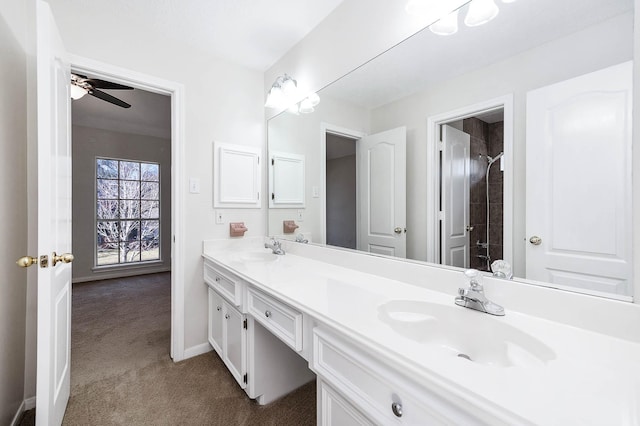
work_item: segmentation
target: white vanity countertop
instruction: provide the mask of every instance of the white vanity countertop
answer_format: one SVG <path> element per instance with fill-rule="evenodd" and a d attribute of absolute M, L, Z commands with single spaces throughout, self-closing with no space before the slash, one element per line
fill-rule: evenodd
<path fill-rule="evenodd" d="M 246 256 L 246 245 L 239 244 L 235 250 L 231 244 L 220 250 L 205 246 L 203 257 L 231 270 L 240 277 L 337 330 L 353 341 L 372 350 L 415 381 L 443 391 L 461 401 L 480 407 L 511 424 L 522 422 L 545 425 L 640 425 L 640 344 L 512 311 L 506 306 L 506 316 L 498 317 L 455 306 L 454 301 L 458 283 L 451 283 L 451 295 L 288 253 L 272 261 L 259 261 Z M 468 332 L 469 340 L 476 340 L 476 347 L 483 347 L 483 339 L 492 340 L 492 330 L 519 331 L 547 356 L 547 362 L 528 359 L 525 353 L 523 364 L 505 366 L 469 361 L 445 350 L 434 350 L 433 344 L 421 343 L 420 334 L 411 331 L 411 317 L 393 327 L 384 308 L 388 302 L 415 304 L 430 309 L 436 307 L 454 318 L 455 326 Z M 620 324 L 637 328 L 640 324 Z M 472 343 L 469 349 L 472 359 L 474 348 Z M 516 347 L 511 355 L 519 357 Z M 588 312 L 584 315 L 598 315 L 598 312 Z M 253 249 L 253 253 L 269 251 Z M 418 312 L 415 321 L 422 321 Z"/>

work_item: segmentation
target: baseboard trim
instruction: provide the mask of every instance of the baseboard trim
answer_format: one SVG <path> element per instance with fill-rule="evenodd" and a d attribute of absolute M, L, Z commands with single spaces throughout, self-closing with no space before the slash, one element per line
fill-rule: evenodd
<path fill-rule="evenodd" d="M 206 353 L 212 351 L 213 349 L 209 343 L 207 343 L 209 342 L 197 345 L 185 349 L 184 351 L 184 355 L 183 360 L 184 360 Z"/>
<path fill-rule="evenodd" d="M 97 273 L 93 275 L 82 277 L 76 277 L 72 279 L 72 284 L 80 283 L 110 279 L 127 277 L 141 275 L 165 272 L 171 271 L 171 267 L 158 267 L 145 269 L 140 268 L 128 270 L 122 270 L 107 272 L 103 272 Z"/>
<path fill-rule="evenodd" d="M 35 404 L 36 398 L 34 397 L 23 400 L 18 409 L 11 422 L 10 421 L 10 426 L 17 426 L 20 422 L 24 413 L 29 410 L 35 408 Z"/>
<path fill-rule="evenodd" d="M 32 409 L 36 407 L 36 397 L 34 396 L 29 398 L 28 398 L 24 400 L 25 408 L 24 406 L 25 411 Z"/>

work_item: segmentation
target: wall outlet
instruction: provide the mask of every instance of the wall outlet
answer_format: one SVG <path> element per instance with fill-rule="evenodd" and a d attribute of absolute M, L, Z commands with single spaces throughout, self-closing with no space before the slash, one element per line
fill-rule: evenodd
<path fill-rule="evenodd" d="M 215 218 L 216 224 L 224 224 L 224 220 L 223 213 L 221 210 L 216 210 L 215 213 Z"/>
<path fill-rule="evenodd" d="M 297 210 L 297 220 L 298 222 L 302 222 L 304 219 L 304 210 Z"/>

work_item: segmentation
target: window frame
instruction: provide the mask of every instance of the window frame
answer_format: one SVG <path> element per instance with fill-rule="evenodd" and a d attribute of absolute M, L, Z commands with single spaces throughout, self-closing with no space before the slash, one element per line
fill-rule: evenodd
<path fill-rule="evenodd" d="M 93 210 L 94 217 L 93 228 L 94 243 L 93 247 L 94 257 L 92 270 L 142 267 L 163 262 L 162 249 L 162 180 L 161 176 L 162 168 L 160 162 L 145 160 L 131 159 L 103 156 L 95 156 L 93 163 L 94 168 L 93 183 L 94 188 L 93 193 L 94 197 Z M 140 252 L 140 260 L 129 262 L 120 263 L 120 246 L 123 241 L 118 240 L 118 262 L 101 265 L 98 264 L 98 232 L 97 233 L 98 222 L 103 222 L 107 221 L 116 222 L 125 221 L 130 220 L 141 222 L 145 220 L 158 221 L 158 259 L 142 260 L 142 252 Z M 143 200 L 141 191 L 137 199 L 139 205 L 137 218 L 120 218 L 120 205 L 121 201 L 130 201 L 130 199 L 121 199 L 119 190 L 121 181 L 137 181 L 142 188 L 142 182 L 147 182 L 158 183 L 158 198 L 151 200 Z M 112 180 L 118 182 L 118 196 L 115 200 L 118 205 L 117 219 L 102 219 L 98 218 L 98 179 Z M 118 161 L 118 177 L 114 179 L 98 177 L 98 160 Z M 140 172 L 137 180 L 127 179 L 122 179 L 120 175 L 120 162 L 138 163 Z M 141 201 L 158 201 L 158 214 L 157 218 L 142 218 Z M 142 180 L 142 164 L 150 164 L 158 166 L 158 181 L 153 181 Z M 141 231 L 139 231 L 138 243 L 142 241 Z"/>

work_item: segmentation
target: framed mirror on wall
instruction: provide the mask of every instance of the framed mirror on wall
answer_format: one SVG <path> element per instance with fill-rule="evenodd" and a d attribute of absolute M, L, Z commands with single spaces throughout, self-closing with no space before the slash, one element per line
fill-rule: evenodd
<path fill-rule="evenodd" d="M 282 220 L 296 219 L 301 231 L 314 242 L 445 265 L 486 270 L 498 259 L 508 260 L 515 277 L 533 280 L 538 284 L 631 301 L 631 118 L 634 2 L 630 0 L 595 1 L 541 0 L 499 4 L 500 14 L 482 26 L 469 27 L 462 23 L 469 4 L 457 10 L 457 32 L 444 36 L 440 28 L 427 28 L 318 92 L 321 101 L 312 113 L 295 115 L 285 112 L 268 121 L 268 152 L 286 152 L 304 157 L 304 208 L 269 209 L 269 235 L 281 235 Z M 397 151 L 392 132 L 404 128 L 404 150 Z M 404 185 L 398 184 L 397 174 L 404 177 Z"/>

